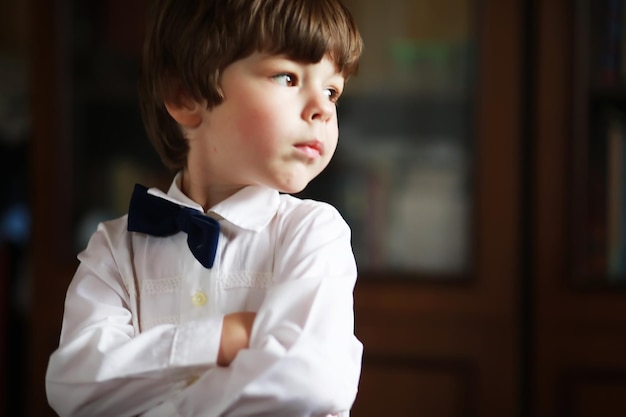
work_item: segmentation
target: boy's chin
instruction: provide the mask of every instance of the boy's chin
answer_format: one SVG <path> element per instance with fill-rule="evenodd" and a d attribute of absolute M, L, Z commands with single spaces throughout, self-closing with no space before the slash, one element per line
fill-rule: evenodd
<path fill-rule="evenodd" d="M 280 189 L 277 190 L 280 192 L 286 194 L 297 194 L 303 191 L 305 191 L 304 190 L 308 184 L 303 185 L 305 186 L 297 187 L 292 187 Z"/>
<path fill-rule="evenodd" d="M 305 182 L 301 182 L 303 183 L 285 185 L 278 189 L 279 192 L 287 194 L 296 194 L 301 192 L 306 188 L 309 183 L 309 181 Z"/>

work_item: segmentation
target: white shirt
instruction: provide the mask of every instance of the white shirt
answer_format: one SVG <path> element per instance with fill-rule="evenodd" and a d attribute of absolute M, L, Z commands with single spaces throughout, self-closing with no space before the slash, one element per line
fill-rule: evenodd
<path fill-rule="evenodd" d="M 361 368 L 362 346 L 354 335 L 353 292 L 357 273 L 347 224 L 333 207 L 325 203 L 298 199 L 263 187 L 249 186 L 212 208 L 207 214 L 219 220 L 221 229 L 215 262 L 211 269 L 204 268 L 191 254 L 183 232 L 164 238 L 127 231 L 127 216 L 100 224 L 85 250 L 79 254 L 80 264 L 67 292 L 60 346 L 51 356 L 46 377 L 47 399 L 60 416 L 181 416 L 238 416 L 309 417 L 338 413 L 347 417 L 356 395 Z M 229 367 L 216 366 L 224 315 L 239 311 L 257 312 L 248 349 L 241 350 Z M 176 177 L 167 194 L 152 188 L 150 193 L 199 210 L 203 208 L 181 193 Z"/>

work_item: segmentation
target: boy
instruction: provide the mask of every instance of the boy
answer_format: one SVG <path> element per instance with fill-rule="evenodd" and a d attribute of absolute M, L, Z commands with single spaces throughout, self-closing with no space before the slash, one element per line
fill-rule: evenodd
<path fill-rule="evenodd" d="M 177 173 L 168 192 L 136 186 L 127 216 L 101 224 L 79 257 L 81 262 L 67 293 L 60 347 L 50 357 L 46 382 L 49 402 L 61 416 L 253 416 L 294 417 L 348 415 L 357 392 L 362 348 L 353 331 L 352 293 L 357 273 L 350 245 L 350 230 L 335 209 L 324 203 L 298 199 L 287 194 L 299 192 L 326 167 L 335 150 L 338 137 L 336 102 L 348 77 L 355 72 L 362 46 L 360 36 L 347 10 L 336 0 L 159 0 L 151 16 L 143 54 L 140 95 L 146 130 L 166 165 Z"/>

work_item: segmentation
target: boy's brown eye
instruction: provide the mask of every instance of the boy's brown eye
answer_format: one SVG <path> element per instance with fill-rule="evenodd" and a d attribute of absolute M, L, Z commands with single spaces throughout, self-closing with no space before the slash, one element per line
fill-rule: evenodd
<path fill-rule="evenodd" d="M 328 88 L 324 90 L 325 93 L 328 97 L 331 102 L 337 102 L 340 96 L 340 95 L 339 91 L 333 88 Z"/>
<path fill-rule="evenodd" d="M 279 74 L 272 77 L 274 81 L 281 85 L 288 86 L 294 86 L 296 81 L 294 76 L 290 74 Z"/>

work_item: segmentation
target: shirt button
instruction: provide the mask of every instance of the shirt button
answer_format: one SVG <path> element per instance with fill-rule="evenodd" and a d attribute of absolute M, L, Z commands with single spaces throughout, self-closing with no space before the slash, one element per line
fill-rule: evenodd
<path fill-rule="evenodd" d="M 207 301 L 207 297 L 205 293 L 201 291 L 197 291 L 199 292 L 194 293 L 192 297 L 192 304 L 197 307 L 200 307 L 205 305 Z"/>
<path fill-rule="evenodd" d="M 189 377 L 186 382 L 187 384 L 187 386 L 193 385 L 200 377 L 196 375 Z"/>

